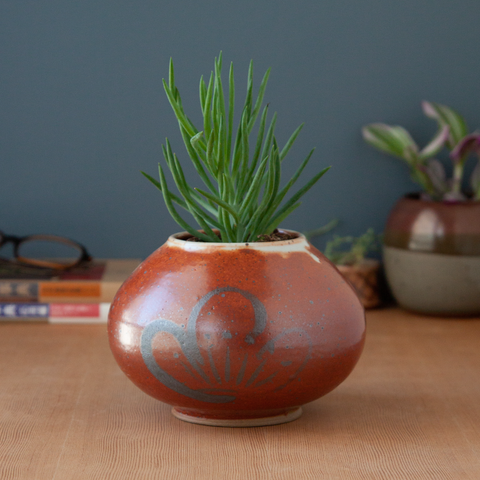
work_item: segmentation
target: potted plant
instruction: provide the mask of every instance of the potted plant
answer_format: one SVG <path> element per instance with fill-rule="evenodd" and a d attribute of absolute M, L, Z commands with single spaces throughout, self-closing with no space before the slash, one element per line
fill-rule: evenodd
<path fill-rule="evenodd" d="M 387 221 L 384 236 L 383 254 L 386 276 L 394 296 L 400 305 L 408 309 L 429 314 L 460 315 L 472 315 L 480 313 L 480 165 L 478 161 L 471 175 L 468 187 L 464 183 L 466 161 L 471 153 L 480 154 L 480 132 L 469 133 L 465 120 L 460 114 L 448 107 L 436 103 L 422 102 L 423 111 L 427 116 L 436 120 L 439 126 L 438 132 L 430 143 L 421 150 L 403 127 L 380 124 L 372 124 L 363 128 L 363 137 L 367 142 L 380 150 L 405 160 L 409 168 L 413 180 L 421 185 L 423 192 L 405 196 L 395 205 Z M 453 163 L 452 176 L 448 179 L 442 163 L 433 158 L 445 145 L 450 151 L 449 156 Z"/>
<path fill-rule="evenodd" d="M 375 234 L 373 229 L 369 229 L 364 234 L 358 237 L 348 236 L 342 237 L 335 235 L 333 239 L 327 242 L 323 254 L 331 261 L 335 264 L 337 268 L 342 274 L 353 286 L 363 305 L 366 309 L 375 308 L 381 304 L 381 297 L 379 285 L 379 278 L 380 262 L 372 258 L 367 258 L 368 254 L 379 249 L 379 236 Z M 303 233 L 309 241 L 318 236 L 322 236 L 334 229 L 339 223 L 338 219 L 334 219 L 322 227 L 309 231 Z"/>
<path fill-rule="evenodd" d="M 379 306 L 381 302 L 379 288 L 379 274 L 380 264 L 379 260 L 372 258 L 366 256 L 378 249 L 379 239 L 371 228 L 358 237 L 350 236 L 341 237 L 337 235 L 331 240 L 326 243 L 324 253 L 327 258 L 334 263 L 341 273 L 352 285 L 355 289 L 363 305 L 367 309 L 375 308 Z"/>
<path fill-rule="evenodd" d="M 256 100 L 253 95 L 253 64 L 249 68 L 246 98 L 235 135 L 233 128 L 235 96 L 233 65 L 229 69 L 228 95 L 224 90 L 221 75 L 222 59 L 220 54 L 208 83 L 200 79 L 200 101 L 203 118 L 201 130 L 195 127 L 184 111 L 171 62 L 168 82 L 164 81 L 164 88 L 177 119 L 187 152 L 204 186 L 187 182 L 183 167 L 168 140 L 163 148 L 164 157 L 180 195 L 173 193 L 167 183 L 163 167 L 159 165 L 159 180 L 144 174 L 162 193 L 167 208 L 184 232 L 170 236 L 166 243 L 145 260 L 119 290 L 110 310 L 108 326 L 110 345 L 116 361 L 129 378 L 146 393 L 173 406 L 172 413 L 180 419 L 195 423 L 225 426 L 252 426 L 276 424 L 293 420 L 301 414 L 301 406 L 329 392 L 347 377 L 358 360 L 364 344 L 365 326 L 364 310 L 355 293 L 338 272 L 300 233 L 280 228 L 280 224 L 300 205 L 299 200 L 329 169 L 323 169 L 287 200 L 287 195 L 311 158 L 312 150 L 289 181 L 282 188 L 280 179 L 281 165 L 301 129 L 297 128 L 282 149 L 275 138 L 276 114 L 267 124 L 268 106 L 261 108 L 270 70 L 263 77 Z M 177 206 L 190 213 L 199 225 L 192 226 L 180 216 Z M 256 139 L 252 142 L 252 134 L 257 118 Z"/>

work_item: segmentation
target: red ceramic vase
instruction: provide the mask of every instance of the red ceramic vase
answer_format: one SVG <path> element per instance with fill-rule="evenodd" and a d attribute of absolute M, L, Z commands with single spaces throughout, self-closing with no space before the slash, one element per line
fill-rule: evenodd
<path fill-rule="evenodd" d="M 480 201 L 448 202 L 438 202 L 419 199 L 419 195 L 408 195 L 397 202 L 389 216 L 384 234 L 384 260 L 386 277 L 396 299 L 402 307 L 422 313 L 446 315 L 475 315 L 480 313 Z"/>
<path fill-rule="evenodd" d="M 186 241 L 188 234 L 175 234 L 140 265 L 118 291 L 110 310 L 108 327 L 111 350 L 121 369 L 144 392 L 173 406 L 172 413 L 178 418 L 195 423 L 225 426 L 256 426 L 288 422 L 300 416 L 301 406 L 330 392 L 348 376 L 359 359 L 365 340 L 365 319 L 363 307 L 353 289 L 333 265 L 300 234 L 290 231 L 297 237 L 288 241 L 257 243 L 207 243 Z"/>

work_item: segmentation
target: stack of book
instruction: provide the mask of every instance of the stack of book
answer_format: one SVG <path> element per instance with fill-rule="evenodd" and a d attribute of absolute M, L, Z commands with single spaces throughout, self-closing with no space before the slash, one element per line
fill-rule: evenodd
<path fill-rule="evenodd" d="M 0 320 L 34 320 L 47 321 L 53 323 L 103 323 L 107 321 L 109 307 L 117 291 L 122 284 L 139 264 L 141 260 L 133 259 L 109 259 L 105 260 L 95 260 L 84 265 L 53 275 L 40 269 L 25 268 L 5 263 L 0 265 Z"/>

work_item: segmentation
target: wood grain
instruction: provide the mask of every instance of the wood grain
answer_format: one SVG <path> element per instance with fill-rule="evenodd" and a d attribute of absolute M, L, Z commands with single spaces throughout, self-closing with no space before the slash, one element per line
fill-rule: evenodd
<path fill-rule="evenodd" d="M 269 427 L 237 429 L 206 427 L 181 422 L 170 414 L 170 407 L 149 397 L 136 388 L 119 370 L 109 350 L 105 326 L 92 325 L 0 324 L 0 476 L 1 480 L 146 479 L 227 479 L 231 480 L 260 479 L 479 479 L 480 473 L 480 319 L 444 319 L 414 315 L 395 309 L 369 311 L 367 341 L 364 353 L 354 373 L 332 393 L 304 407 L 304 415 L 293 423 Z"/>

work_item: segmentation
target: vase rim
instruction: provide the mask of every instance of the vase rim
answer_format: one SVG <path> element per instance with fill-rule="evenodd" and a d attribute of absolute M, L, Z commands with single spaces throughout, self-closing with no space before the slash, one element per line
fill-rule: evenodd
<path fill-rule="evenodd" d="M 285 240 L 266 242 L 234 242 L 230 243 L 222 242 L 189 242 L 185 240 L 193 235 L 187 232 L 179 232 L 168 237 L 167 244 L 171 246 L 175 246 L 187 250 L 197 251 L 217 249 L 231 250 L 248 248 L 254 250 L 285 250 L 294 247 L 299 247 L 303 248 L 308 243 L 306 237 L 301 233 L 293 230 L 285 229 L 279 229 L 280 232 L 285 233 L 294 234 L 295 238 Z"/>
<path fill-rule="evenodd" d="M 471 199 L 461 200 L 438 200 L 421 198 L 421 194 L 424 192 L 411 192 L 405 194 L 400 197 L 400 200 L 404 200 L 416 202 L 429 203 L 439 205 L 445 205 L 449 206 L 460 205 L 473 205 L 480 204 L 480 200 Z"/>

